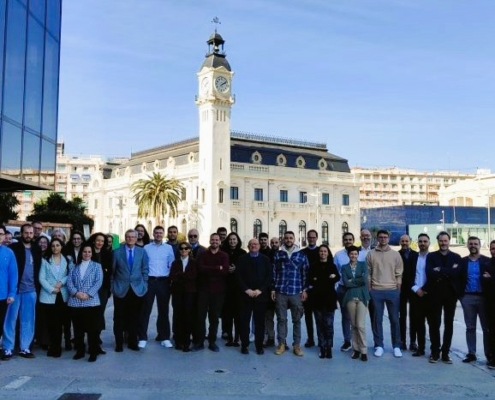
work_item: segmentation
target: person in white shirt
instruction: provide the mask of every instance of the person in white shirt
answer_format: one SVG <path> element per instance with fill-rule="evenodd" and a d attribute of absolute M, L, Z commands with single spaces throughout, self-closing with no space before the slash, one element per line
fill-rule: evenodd
<path fill-rule="evenodd" d="M 430 244 L 430 239 L 428 235 L 424 233 L 418 234 L 418 244 L 419 250 L 418 259 L 415 268 L 415 277 L 414 284 L 411 289 L 416 295 L 413 299 L 414 303 L 414 311 L 413 316 L 415 323 L 417 332 L 418 348 L 412 355 L 414 357 L 419 357 L 425 355 L 425 341 L 426 333 L 425 322 L 428 309 L 427 297 L 425 297 L 427 293 L 423 290 L 426 280 L 426 274 L 425 270 L 427 257 Z"/>
<path fill-rule="evenodd" d="M 163 241 L 165 231 L 162 226 L 156 226 L 153 230 L 153 241 L 144 247 L 149 259 L 148 290 L 144 297 L 138 332 L 139 339 L 138 348 L 145 348 L 148 340 L 148 329 L 149 321 L 155 298 L 156 297 L 158 313 L 156 325 L 157 333 L 155 340 L 161 342 L 161 345 L 167 348 L 173 347 L 170 338 L 171 333 L 169 315 L 170 289 L 170 271 L 171 265 L 175 258 L 174 251 L 171 245 Z"/>

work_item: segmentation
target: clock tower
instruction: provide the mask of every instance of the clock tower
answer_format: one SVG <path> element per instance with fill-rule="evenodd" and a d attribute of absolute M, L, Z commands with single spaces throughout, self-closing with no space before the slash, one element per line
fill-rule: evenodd
<path fill-rule="evenodd" d="M 198 206 L 197 227 L 200 233 L 202 243 L 206 246 L 209 241 L 209 235 L 221 226 L 226 227 L 230 232 L 230 126 L 231 108 L 235 101 L 232 92 L 232 81 L 233 73 L 223 50 L 225 42 L 220 34 L 216 31 L 208 38 L 208 53 L 198 73 L 198 94 L 196 98 L 199 114 L 199 159 Z"/>

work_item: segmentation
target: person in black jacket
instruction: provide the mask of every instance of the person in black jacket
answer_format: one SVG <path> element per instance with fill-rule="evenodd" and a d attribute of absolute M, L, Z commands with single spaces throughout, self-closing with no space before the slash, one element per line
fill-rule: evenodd
<path fill-rule="evenodd" d="M 319 358 L 332 358 L 332 353 L 334 330 L 334 312 L 337 307 L 337 295 L 335 289 L 335 285 L 340 279 L 340 275 L 335 265 L 331 256 L 331 251 L 327 245 L 321 245 L 319 248 L 319 261 L 311 265 L 308 273 L 307 286 L 306 290 L 308 293 L 308 301 L 315 315 L 318 340 L 320 347 Z"/>
<path fill-rule="evenodd" d="M 265 315 L 267 302 L 269 301 L 270 287 L 272 279 L 272 266 L 269 258 L 259 253 L 260 246 L 257 239 L 251 239 L 248 244 L 249 253 L 239 257 L 237 264 L 236 273 L 240 290 L 240 332 L 242 345 L 241 350 L 241 354 L 248 354 L 250 326 L 251 315 L 254 319 L 255 333 L 255 346 L 257 354 L 264 354 L 263 341 L 265 329 Z"/>
<path fill-rule="evenodd" d="M 490 250 L 491 256 L 490 263 L 487 267 L 482 276 L 482 287 L 483 297 L 485 301 L 485 308 L 488 326 L 489 337 L 488 338 L 489 356 L 487 365 L 489 369 L 495 369 L 495 240 L 490 241 Z"/>
<path fill-rule="evenodd" d="M 401 236 L 400 241 L 401 250 L 399 250 L 403 263 L 404 267 L 402 278 L 400 297 L 399 320 L 401 344 L 401 350 L 407 350 L 406 338 L 407 326 L 407 320 L 409 320 L 409 334 L 410 344 L 409 349 L 413 352 L 417 350 L 416 338 L 417 336 L 417 329 L 415 325 L 414 308 L 415 305 L 414 300 L 415 293 L 410 289 L 413 287 L 415 279 L 416 264 L 418 259 L 418 253 L 410 248 L 411 240 L 410 236 L 406 234 Z M 408 310 L 409 312 L 409 319 L 408 316 Z"/>
<path fill-rule="evenodd" d="M 461 256 L 449 250 L 450 240 L 450 236 L 447 232 L 443 231 L 437 235 L 437 239 L 439 250 L 428 254 L 426 261 L 426 276 L 427 278 L 424 290 L 428 295 L 430 303 L 430 309 L 428 317 L 428 321 L 431 346 L 431 354 L 429 360 L 432 364 L 439 361 L 441 352 L 442 363 L 452 364 L 452 360 L 449 356 L 453 333 L 453 324 L 456 306 L 457 301 L 461 292 L 460 285 L 460 278 L 461 268 L 459 267 L 461 260 Z M 442 309 L 444 317 L 444 325 L 443 342 L 441 346 L 440 342 L 440 329 L 442 317 Z"/>

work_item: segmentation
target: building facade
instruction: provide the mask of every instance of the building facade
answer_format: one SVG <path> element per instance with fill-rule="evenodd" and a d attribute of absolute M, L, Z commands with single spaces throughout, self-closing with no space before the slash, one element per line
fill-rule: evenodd
<path fill-rule="evenodd" d="M 474 178 L 475 174 L 463 174 L 453 171 L 424 172 L 411 169 L 405 169 L 394 167 L 386 167 L 364 168 L 356 166 L 351 168 L 352 173 L 357 175 L 360 186 L 360 208 L 366 208 L 383 207 L 409 205 L 439 205 L 440 201 L 439 194 L 441 190 L 462 181 Z"/>
<path fill-rule="evenodd" d="M 57 135 L 61 16 L 61 0 L 39 0 L 35 1 L 19 0 L 0 0 L 0 162 L 0 191 L 15 191 L 25 189 L 53 189 L 55 181 L 55 166 Z"/>
<path fill-rule="evenodd" d="M 104 179 L 103 174 L 90 185 L 89 213 L 95 220 L 95 229 L 123 234 L 125 230 L 139 222 L 151 229 L 155 223 L 154 219 L 144 220 L 138 218 L 131 188 L 132 183 L 157 171 L 177 179 L 184 185 L 178 218 L 165 217 L 160 221 L 164 226 L 177 225 L 181 233 L 195 227 L 200 231 L 202 243 L 207 244 L 209 234 L 221 226 L 238 233 L 244 242 L 262 232 L 266 232 L 271 236 L 282 236 L 286 230 L 294 231 L 300 244 L 305 245 L 306 230 L 316 229 L 322 242 L 340 246 L 343 230 L 357 232 L 359 228 L 359 211 L 358 206 L 359 184 L 350 172 L 347 160 L 329 153 L 324 143 L 313 143 L 231 131 L 230 124 L 234 96 L 232 91 L 233 73 L 223 51 L 224 40 L 216 31 L 208 40 L 208 53 L 197 74 L 198 90 L 196 101 L 199 117 L 199 137 L 132 154 L 130 161 L 113 168 L 110 179 Z"/>

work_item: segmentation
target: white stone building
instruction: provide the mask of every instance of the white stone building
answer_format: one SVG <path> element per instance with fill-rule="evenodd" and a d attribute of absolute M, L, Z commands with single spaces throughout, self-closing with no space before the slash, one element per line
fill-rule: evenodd
<path fill-rule="evenodd" d="M 183 234 L 192 228 L 199 228 L 202 243 L 207 245 L 209 234 L 221 226 L 238 233 L 244 242 L 263 231 L 272 236 L 280 236 L 287 230 L 294 231 L 299 242 L 304 245 L 307 229 L 317 229 L 321 241 L 340 246 L 343 231 L 359 232 L 359 183 L 350 172 L 347 160 L 329 153 L 324 143 L 313 143 L 230 131 L 231 109 L 235 101 L 232 91 L 233 72 L 223 52 L 224 39 L 216 32 L 208 40 L 209 51 L 198 73 L 198 94 L 196 98 L 199 114 L 199 138 L 194 138 L 131 154 L 131 160 L 112 169 L 110 179 L 104 179 L 103 173 L 91 183 L 88 212 L 95 220 L 95 230 L 117 233 L 122 236 L 126 229 L 142 222 L 150 230 L 156 221 L 139 219 L 131 190 L 132 183 L 156 171 L 181 180 L 184 188 L 177 218 L 164 217 L 163 226 L 176 225 Z"/>

